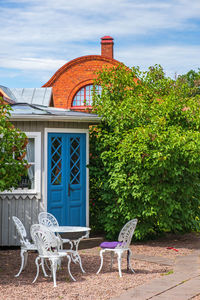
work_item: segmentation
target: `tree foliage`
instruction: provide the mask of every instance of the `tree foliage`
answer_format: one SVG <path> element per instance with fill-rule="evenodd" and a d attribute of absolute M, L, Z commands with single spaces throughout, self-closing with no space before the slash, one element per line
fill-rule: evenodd
<path fill-rule="evenodd" d="M 19 130 L 15 128 L 9 120 L 11 110 L 10 106 L 4 103 L 2 98 L 0 98 L 0 191 L 8 190 L 12 188 L 17 186 L 22 176 L 27 174 L 27 165 L 24 159 L 26 152 L 26 145 L 28 141 L 26 135 Z"/>
<path fill-rule="evenodd" d="M 181 84 L 185 83 L 184 84 L 188 85 L 189 89 L 188 92 L 189 92 L 188 96 L 193 96 L 199 94 L 200 94 L 200 69 L 197 71 L 191 70 L 185 74 L 180 76 L 179 76 L 178 80 Z"/>
<path fill-rule="evenodd" d="M 121 65 L 112 69 L 105 69 L 99 73 L 97 83 L 103 87 L 101 96 L 96 95 L 94 101 L 94 112 L 103 118 L 101 123 L 91 129 L 90 140 L 90 189 L 90 211 L 91 223 L 96 230 L 104 230 L 108 238 L 115 238 L 123 224 L 128 220 L 135 218 L 139 220 L 136 232 L 136 238 L 141 239 L 157 234 L 167 232 L 184 232 L 199 228 L 200 182 L 200 97 L 198 93 L 192 93 L 192 87 L 182 77 L 176 80 L 166 77 L 161 66 L 150 67 L 148 72 L 141 72 L 138 67 L 130 69 Z"/>

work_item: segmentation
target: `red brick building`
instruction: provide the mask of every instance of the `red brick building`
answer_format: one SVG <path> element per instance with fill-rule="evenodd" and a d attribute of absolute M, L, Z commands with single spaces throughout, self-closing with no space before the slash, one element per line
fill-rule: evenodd
<path fill-rule="evenodd" d="M 101 40 L 101 55 L 93 55 L 83 56 L 75 59 L 67 63 L 60 68 L 50 79 L 43 87 L 53 87 L 53 106 L 60 108 L 62 108 L 81 111 L 81 110 L 85 109 L 85 102 L 89 108 L 92 103 L 92 92 L 94 79 L 96 78 L 96 71 L 101 69 L 106 66 L 107 67 L 112 67 L 117 65 L 121 63 L 113 58 L 113 44 L 114 46 L 113 38 L 109 36 L 104 36 Z M 100 91 L 101 87 L 96 88 Z"/>

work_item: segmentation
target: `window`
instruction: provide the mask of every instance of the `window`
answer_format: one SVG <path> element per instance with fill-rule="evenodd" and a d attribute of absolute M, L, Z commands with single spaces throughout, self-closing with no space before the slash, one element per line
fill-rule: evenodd
<path fill-rule="evenodd" d="M 73 108 L 75 106 L 91 106 L 92 104 L 92 96 L 94 89 L 94 85 L 90 84 L 92 85 L 87 85 L 83 87 L 78 91 L 74 97 L 72 104 Z M 99 96 L 101 93 L 101 86 L 97 85 L 95 86 L 95 90 Z"/>
<path fill-rule="evenodd" d="M 18 186 L 19 187 L 12 190 L 12 193 L 40 193 L 41 179 L 41 133 L 37 132 L 25 132 L 28 138 L 28 143 L 26 147 L 26 154 L 25 158 L 28 162 L 30 167 L 28 168 L 28 172 L 27 176 L 23 176 L 20 181 Z M 11 192 L 6 192 L 9 193 Z"/>

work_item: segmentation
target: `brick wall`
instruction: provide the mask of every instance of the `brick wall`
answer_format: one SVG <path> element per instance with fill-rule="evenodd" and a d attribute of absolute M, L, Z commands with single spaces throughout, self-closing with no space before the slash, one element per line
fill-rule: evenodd
<path fill-rule="evenodd" d="M 92 55 L 80 57 L 71 61 L 60 68 L 52 77 L 43 87 L 53 87 L 53 103 L 55 107 L 64 108 L 70 108 L 72 103 L 73 98 L 77 91 L 82 87 L 89 84 L 92 84 L 97 75 L 95 73 L 96 71 L 101 69 L 104 67 L 112 67 L 118 65 L 119 63 L 118 61 L 111 58 L 106 57 L 98 55 Z"/>

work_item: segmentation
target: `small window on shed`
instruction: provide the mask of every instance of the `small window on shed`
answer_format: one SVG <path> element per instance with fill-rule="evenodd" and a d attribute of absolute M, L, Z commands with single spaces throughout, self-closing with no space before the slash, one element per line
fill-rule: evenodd
<path fill-rule="evenodd" d="M 41 158 L 41 153 L 40 155 L 41 147 L 41 134 L 38 132 L 34 133 L 26 133 L 29 142 L 28 143 L 26 147 L 26 155 L 25 159 L 28 161 L 29 165 L 28 172 L 27 176 L 22 177 L 20 182 L 19 183 L 17 191 L 38 193 L 40 192 L 40 188 Z"/>
<path fill-rule="evenodd" d="M 26 189 L 30 190 L 34 190 L 35 186 L 35 139 L 33 138 L 28 138 L 28 143 L 26 147 L 26 155 L 25 159 L 28 161 L 29 165 L 28 172 L 27 176 L 25 176 L 21 177 L 21 179 L 18 185 L 18 188 L 22 190 Z"/>
<path fill-rule="evenodd" d="M 41 133 L 39 132 L 25 132 L 27 137 L 28 137 L 28 143 L 26 147 L 26 154 L 25 158 L 28 162 L 29 166 L 28 171 L 26 176 L 21 177 L 21 179 L 18 184 L 18 188 L 12 189 L 12 191 L 5 191 L 2 193 L 12 193 L 21 194 L 23 193 L 28 194 L 30 193 L 35 194 L 40 193 L 41 183 Z"/>
<path fill-rule="evenodd" d="M 81 88 L 76 94 L 73 99 L 72 106 L 74 107 L 91 106 L 92 106 L 92 96 L 94 89 L 94 85 L 90 84 L 92 85 L 87 85 Z M 101 92 L 101 86 L 97 85 L 95 86 L 95 90 L 100 96 Z"/>

